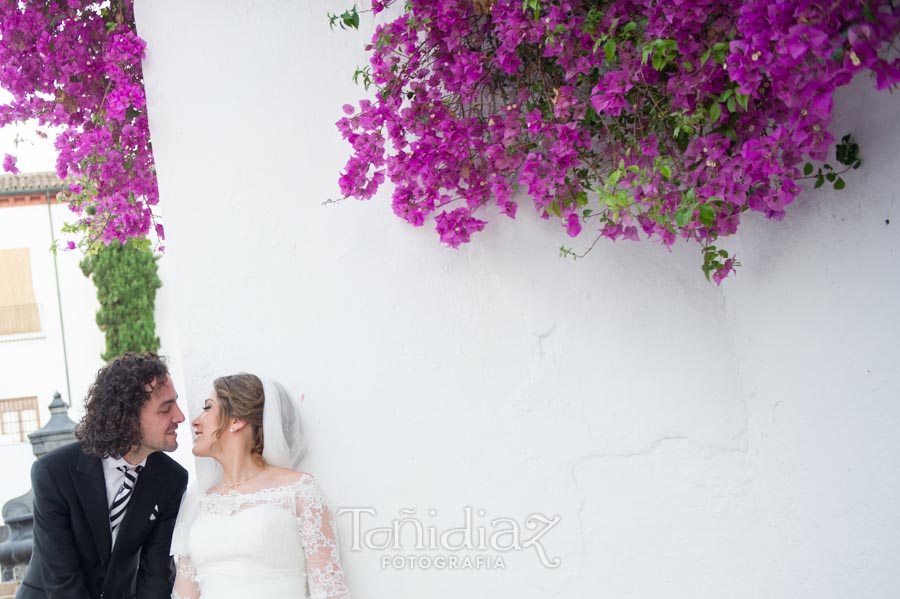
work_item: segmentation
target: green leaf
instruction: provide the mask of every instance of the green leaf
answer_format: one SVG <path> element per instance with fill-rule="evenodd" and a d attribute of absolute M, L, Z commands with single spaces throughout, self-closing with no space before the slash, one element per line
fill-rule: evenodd
<path fill-rule="evenodd" d="M 719 121 L 721 114 L 721 105 L 718 103 L 714 103 L 709 110 L 709 114 L 710 122 L 714 125 Z"/>
<path fill-rule="evenodd" d="M 820 188 L 824 183 L 825 181 L 824 177 L 821 175 L 819 175 L 816 180 L 814 187 L 816 189 Z"/>
<path fill-rule="evenodd" d="M 607 62 L 611 63 L 615 60 L 616 54 L 616 41 L 611 38 L 604 43 L 603 47 Z"/>
<path fill-rule="evenodd" d="M 692 211 L 690 207 L 683 207 L 676 211 L 674 215 L 675 221 L 679 227 L 685 227 L 689 221 L 692 215 Z"/>
<path fill-rule="evenodd" d="M 348 28 L 358 29 L 360 21 L 359 14 L 356 7 L 354 7 L 343 12 L 340 16 L 342 23 L 342 28 Z"/>
<path fill-rule="evenodd" d="M 868 5 L 863 1 L 862 9 L 863 15 L 866 20 L 873 24 L 877 24 L 877 19 L 876 17 Z"/>
<path fill-rule="evenodd" d="M 535 21 L 539 20 L 541 12 L 541 0 L 523 0 L 522 8 L 524 12 L 531 10 Z"/>
<path fill-rule="evenodd" d="M 803 172 L 805 176 L 807 176 L 811 175 L 814 169 L 814 166 L 810 163 L 806 163 Z"/>
<path fill-rule="evenodd" d="M 736 112 L 736 102 L 734 97 L 728 97 L 726 105 L 729 112 L 729 113 L 733 113 Z"/>
<path fill-rule="evenodd" d="M 826 179 L 830 182 L 834 182 L 836 180 L 837 176 L 834 172 L 830 172 L 825 175 Z"/>
<path fill-rule="evenodd" d="M 570 248 L 564 246 L 560 246 L 559 251 L 560 249 L 560 257 L 565 258 L 571 256 L 575 262 L 577 261 L 579 256 Z"/>
<path fill-rule="evenodd" d="M 671 180 L 671 168 L 667 165 L 662 165 L 659 170 L 662 176 L 665 180 Z"/>
<path fill-rule="evenodd" d="M 736 143 L 738 139 L 737 134 L 733 127 L 726 128 L 723 132 L 725 136 L 730 138 L 732 141 Z"/>
<path fill-rule="evenodd" d="M 736 93 L 735 97 L 736 97 L 738 104 L 746 111 L 748 108 L 749 98 L 750 98 L 749 94 Z"/>
<path fill-rule="evenodd" d="M 699 219 L 701 223 L 708 227 L 712 226 L 715 222 L 716 218 L 715 211 L 713 207 L 706 204 L 701 204 L 699 207 Z"/>
<path fill-rule="evenodd" d="M 839 177 L 834 182 L 833 186 L 835 190 L 840 190 L 844 189 L 846 185 L 843 179 Z"/>
<path fill-rule="evenodd" d="M 836 158 L 839 163 L 846 166 L 852 166 L 859 162 L 859 145 L 854 142 L 850 134 L 842 136 L 841 142 L 836 147 Z"/>
<path fill-rule="evenodd" d="M 660 53 L 654 53 L 652 59 L 652 65 L 655 70 L 659 71 L 663 69 L 666 64 L 666 60 L 664 56 Z"/>

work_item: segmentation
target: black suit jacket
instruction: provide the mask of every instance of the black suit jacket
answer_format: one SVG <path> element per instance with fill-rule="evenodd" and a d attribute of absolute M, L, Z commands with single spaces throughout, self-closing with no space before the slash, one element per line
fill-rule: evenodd
<path fill-rule="evenodd" d="M 172 534 L 181 499 L 187 483 L 187 471 L 166 455 L 158 451 L 149 456 L 135 486 L 115 546 L 112 550 L 106 487 L 101 459 L 85 454 L 79 442 L 50 451 L 34 463 L 31 474 L 34 499 L 34 544 L 32 558 L 16 599 L 169 599 L 174 579 L 174 571 L 169 553 Z"/>

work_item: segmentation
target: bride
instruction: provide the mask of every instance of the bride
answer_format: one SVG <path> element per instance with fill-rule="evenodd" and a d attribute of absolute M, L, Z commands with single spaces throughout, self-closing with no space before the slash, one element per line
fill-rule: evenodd
<path fill-rule="evenodd" d="M 218 378 L 199 415 L 191 422 L 196 434 L 193 452 L 197 459 L 198 485 L 184 498 L 173 537 L 172 550 L 178 570 L 171 599 L 231 599 L 255 597 L 350 599 L 340 564 L 334 520 L 312 475 L 295 470 L 305 450 L 296 407 L 282 386 L 247 373 Z"/>

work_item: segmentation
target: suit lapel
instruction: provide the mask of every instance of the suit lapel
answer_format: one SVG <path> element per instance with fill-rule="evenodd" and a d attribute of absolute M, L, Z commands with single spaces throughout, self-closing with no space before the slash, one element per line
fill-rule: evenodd
<path fill-rule="evenodd" d="M 75 467 L 71 472 L 75 489 L 93 535 L 99 556 L 105 565 L 110 558 L 111 538 L 108 507 L 105 482 L 101 459 L 81 453 Z"/>
<path fill-rule="evenodd" d="M 134 538 L 148 522 L 154 507 L 158 502 L 162 486 L 159 480 L 160 470 L 156 454 L 148 456 L 145 467 L 138 477 L 123 520 L 121 524 L 113 551 L 114 555 L 121 548 L 128 546 Z"/>

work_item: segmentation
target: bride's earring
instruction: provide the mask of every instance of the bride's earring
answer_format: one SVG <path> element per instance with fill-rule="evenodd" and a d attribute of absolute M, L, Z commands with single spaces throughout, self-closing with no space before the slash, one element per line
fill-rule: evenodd
<path fill-rule="evenodd" d="M 231 433 L 235 432 L 235 428 L 233 426 L 230 428 L 230 432 L 233 432 Z"/>

